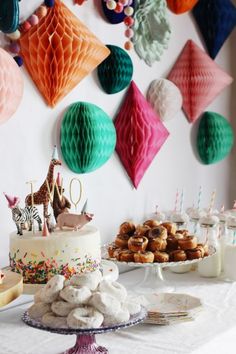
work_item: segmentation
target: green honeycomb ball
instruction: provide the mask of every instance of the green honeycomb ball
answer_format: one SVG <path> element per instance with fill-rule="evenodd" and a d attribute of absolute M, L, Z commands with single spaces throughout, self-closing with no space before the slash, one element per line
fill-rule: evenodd
<path fill-rule="evenodd" d="M 202 117 L 200 121 L 197 138 L 197 147 L 199 155 L 201 159 L 204 164 L 212 164 L 217 162 L 225 158 L 230 152 L 233 146 L 234 140 L 234 136 L 232 128 L 228 121 L 222 116 L 214 112 L 205 112 Z"/>
<path fill-rule="evenodd" d="M 108 115 L 100 108 L 94 104 L 83 102 L 78 102 L 71 105 L 67 111 L 62 121 L 60 135 L 62 155 L 69 169 L 76 173 L 85 173 L 94 171 L 103 165 L 110 157 L 115 149 L 116 141 L 116 132 L 112 121 Z"/>
<path fill-rule="evenodd" d="M 117 46 L 111 45 L 107 45 L 110 51 L 110 55 L 98 66 L 98 77 L 101 85 L 103 89 L 106 93 L 111 94 L 117 93 L 121 91 L 129 85 L 131 81 L 133 73 L 133 64 L 131 59 L 129 55 L 121 48 Z"/>

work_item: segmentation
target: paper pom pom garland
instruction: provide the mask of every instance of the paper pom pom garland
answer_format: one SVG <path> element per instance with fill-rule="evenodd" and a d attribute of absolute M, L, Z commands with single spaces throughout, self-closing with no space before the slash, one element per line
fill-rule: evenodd
<path fill-rule="evenodd" d="M 217 55 L 226 40 L 236 25 L 236 8 L 230 0 L 199 0 L 199 1 L 193 10 L 193 14 L 201 32 L 203 37 L 210 56 L 214 59 Z"/>
<path fill-rule="evenodd" d="M 194 8 L 195 4 L 196 5 L 199 0 L 167 0 L 167 3 L 168 7 L 173 13 L 178 14 L 182 14 L 189 11 Z M 206 0 L 202 0 L 204 1 Z"/>
<path fill-rule="evenodd" d="M 55 7 L 48 8 L 47 15 L 41 18 L 38 24 L 30 28 L 19 40 L 21 50 L 20 53 L 24 60 L 25 65 L 34 82 L 49 106 L 53 107 L 65 96 L 86 76 L 100 64 L 109 54 L 109 50 L 88 29 L 61 1 L 55 0 Z"/>
<path fill-rule="evenodd" d="M 82 102 L 78 102 L 71 105 L 64 116 L 61 127 L 61 149 L 63 157 L 68 167 L 75 173 L 85 173 L 94 171 L 103 165 L 110 157 L 115 149 L 116 139 L 116 134 L 114 126 L 109 116 L 100 108 L 90 103 Z"/>
<path fill-rule="evenodd" d="M 125 42 L 124 47 L 127 50 L 131 50 L 133 47 L 133 43 L 131 42 L 132 36 L 133 38 L 134 33 L 131 27 L 134 25 L 134 17 L 136 0 L 101 0 L 104 13 L 108 21 L 112 24 L 117 24 L 123 22 L 127 28 L 125 31 L 125 36 L 129 39 Z"/>
<path fill-rule="evenodd" d="M 181 110 L 183 99 L 180 91 L 177 86 L 170 81 L 165 79 L 160 79 L 158 80 L 154 80 L 151 84 L 148 90 L 147 95 L 147 99 L 155 111 L 162 121 L 166 121 L 170 120 Z"/>
<path fill-rule="evenodd" d="M 110 55 L 98 66 L 98 76 L 100 83 L 102 87 L 106 93 L 111 94 L 119 92 L 129 85 L 132 78 L 133 72 L 133 66 L 132 61 L 129 55 L 121 48 L 117 46 L 111 45 L 107 45 L 107 47 L 110 51 Z"/>
<path fill-rule="evenodd" d="M 197 146 L 199 155 L 201 159 L 204 164 L 212 164 L 217 162 L 225 158 L 230 152 L 233 146 L 234 140 L 234 136 L 232 128 L 228 121 L 221 115 L 214 112 L 205 112 L 203 116 L 200 121 L 197 138 Z"/>
<path fill-rule="evenodd" d="M 183 109 L 190 123 L 194 122 L 206 108 L 222 90 L 232 82 L 232 78 L 226 73 L 203 51 L 190 39 L 186 44 L 170 73 L 167 78 L 174 83 L 181 91 L 183 98 Z"/>
<path fill-rule="evenodd" d="M 134 48 L 139 57 L 145 61 L 147 65 L 151 66 L 155 61 L 159 61 L 165 49 L 167 49 L 170 38 L 171 30 L 168 15 L 166 1 L 164 0 L 143 0 L 140 4 L 135 13 L 134 20 L 135 18 L 134 29 L 134 36 L 133 40 L 134 44 Z"/>
<path fill-rule="evenodd" d="M 145 172 L 160 149 L 168 137 L 169 133 L 146 100 L 133 81 L 132 81 L 123 104 L 115 120 L 115 124 L 117 135 L 116 151 L 135 188 L 137 188 Z"/>
<path fill-rule="evenodd" d="M 0 5 L 0 31 L 1 31 L 5 33 L 11 33 L 17 30 L 19 23 L 19 0 L 1 0 Z"/>
<path fill-rule="evenodd" d="M 0 124 L 4 123 L 14 114 L 18 107 L 21 101 L 23 94 L 23 78 L 19 68 L 14 60 L 7 52 L 0 48 L 0 84 L 1 82 L 0 89 Z"/>

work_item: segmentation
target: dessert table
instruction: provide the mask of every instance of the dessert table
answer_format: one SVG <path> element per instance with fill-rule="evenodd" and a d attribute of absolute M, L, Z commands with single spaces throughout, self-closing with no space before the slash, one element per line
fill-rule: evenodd
<path fill-rule="evenodd" d="M 98 338 L 99 344 L 108 347 L 110 354 L 143 354 L 147 353 L 152 354 L 171 354 L 186 353 L 203 354 L 205 353 L 226 354 L 234 352 L 236 329 L 236 283 L 231 283 L 215 278 L 200 278 L 197 272 L 192 272 L 184 274 L 174 274 L 166 269 L 165 274 L 166 279 L 175 287 L 175 291 L 179 293 L 185 293 L 199 297 L 203 303 L 203 307 L 194 321 L 168 326 L 162 326 L 142 324 L 113 333 L 101 334 Z M 20 320 L 23 313 L 30 305 L 32 301 L 32 296 L 24 295 L 0 311 L 0 354 L 59 354 L 74 344 L 74 340 L 73 336 L 66 336 L 48 333 L 27 326 Z M 132 287 L 142 276 L 143 269 L 135 269 L 120 275 L 119 281 L 127 287 Z"/>

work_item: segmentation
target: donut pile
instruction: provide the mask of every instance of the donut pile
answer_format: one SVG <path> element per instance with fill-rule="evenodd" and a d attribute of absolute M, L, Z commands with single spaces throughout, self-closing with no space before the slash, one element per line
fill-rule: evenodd
<path fill-rule="evenodd" d="M 28 313 L 31 318 L 38 321 L 47 326 L 53 328 L 70 328 L 74 329 L 97 328 L 104 326 L 109 326 L 128 321 L 130 316 L 140 312 L 141 308 L 139 304 L 128 299 L 126 289 L 120 283 L 110 281 L 103 279 L 100 271 L 97 270 L 91 273 L 78 275 L 74 275 L 70 280 L 66 280 L 63 275 L 57 275 L 50 279 L 48 283 L 40 290 L 35 295 L 34 300 L 34 304 L 29 308 Z"/>
<path fill-rule="evenodd" d="M 151 263 L 156 262 L 160 263 L 169 262 L 177 262 L 202 258 L 208 255 L 208 245 L 198 244 L 196 236 L 190 235 L 188 230 L 177 230 L 177 227 L 175 223 L 167 222 L 161 224 L 155 220 L 147 220 L 141 225 L 136 226 L 131 222 L 125 222 L 120 225 L 119 231 L 116 237 L 115 242 L 108 246 L 108 253 L 110 258 L 117 259 L 118 261 L 144 263 Z"/>

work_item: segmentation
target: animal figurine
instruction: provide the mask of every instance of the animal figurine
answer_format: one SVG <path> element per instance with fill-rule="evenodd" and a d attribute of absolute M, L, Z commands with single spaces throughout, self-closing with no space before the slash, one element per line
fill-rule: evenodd
<path fill-rule="evenodd" d="M 63 188 L 60 186 L 58 186 L 58 188 L 59 189 L 55 188 L 52 205 L 54 216 L 56 221 L 59 214 L 64 213 L 69 211 L 67 210 L 71 208 L 71 204 L 69 201 L 62 193 L 64 193 L 64 188 Z M 58 192 L 59 191 L 60 195 L 59 195 Z M 63 196 L 60 197 L 60 196 L 61 195 Z"/>
<path fill-rule="evenodd" d="M 37 208 L 34 206 L 28 206 L 23 209 L 18 206 L 14 207 L 16 208 L 12 208 L 12 217 L 14 222 L 15 222 L 17 229 L 17 234 L 22 235 L 23 235 L 22 228 L 21 224 L 22 225 L 23 223 L 27 222 L 29 227 L 28 231 L 32 231 L 32 228 L 33 220 L 36 220 L 38 223 L 39 231 L 42 231 L 42 221 L 39 215 Z"/>
<path fill-rule="evenodd" d="M 47 182 L 50 189 L 51 191 L 53 187 L 54 173 L 54 167 L 57 165 L 61 165 L 61 161 L 58 158 L 57 150 L 55 146 L 54 149 L 51 161 L 49 167 L 47 176 L 44 182 L 41 186 L 37 192 L 33 193 L 33 202 L 35 205 L 39 205 L 43 204 L 43 209 L 44 219 L 48 219 L 49 215 L 48 214 L 48 206 L 50 198 L 48 191 Z M 31 206 L 32 204 L 32 195 L 30 194 L 26 196 L 25 202 L 27 206 Z"/>
<path fill-rule="evenodd" d="M 63 229 L 63 227 L 68 227 L 72 228 L 76 231 L 81 228 L 86 224 L 92 220 L 93 216 L 94 215 L 89 213 L 77 214 L 68 213 L 64 212 L 66 213 L 59 214 L 57 218 L 57 223 L 56 227 L 59 227 L 62 231 Z"/>
<path fill-rule="evenodd" d="M 19 205 L 20 199 L 17 197 L 13 197 L 8 195 L 4 193 L 5 196 L 8 202 L 8 206 L 12 211 L 12 217 L 14 222 L 15 222 L 17 229 L 17 234 L 22 235 L 23 235 L 22 228 L 22 224 L 23 226 L 26 222 L 29 226 L 29 231 L 33 230 L 32 229 L 32 225 L 34 219 L 38 222 L 39 230 L 40 232 L 42 229 L 42 221 L 39 215 L 37 208 L 34 206 L 30 206 L 26 207 L 23 209 L 19 207 Z"/>

